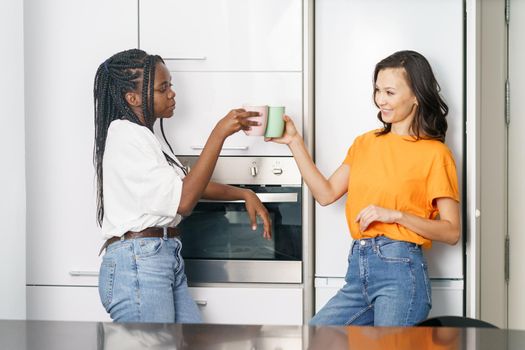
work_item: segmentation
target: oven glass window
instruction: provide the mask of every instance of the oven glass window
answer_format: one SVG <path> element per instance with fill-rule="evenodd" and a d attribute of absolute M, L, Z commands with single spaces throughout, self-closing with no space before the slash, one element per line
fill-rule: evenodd
<path fill-rule="evenodd" d="M 300 261 L 302 257 L 302 230 L 301 187 L 261 186 L 247 186 L 258 194 L 270 214 L 272 225 L 272 240 L 267 240 L 262 237 L 263 229 L 262 219 L 257 218 L 257 229 L 253 231 L 243 202 L 199 202 L 191 215 L 183 220 L 179 226 L 182 232 L 182 255 L 186 259 L 249 260 L 279 260 Z"/>

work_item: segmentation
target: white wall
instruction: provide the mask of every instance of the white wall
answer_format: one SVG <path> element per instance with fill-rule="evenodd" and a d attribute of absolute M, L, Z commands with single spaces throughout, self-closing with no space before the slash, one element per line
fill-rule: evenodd
<path fill-rule="evenodd" d="M 0 81 L 0 92 L 1 106 L 0 119 L 1 123 L 0 152 L 0 159 L 2 166 L 0 173 L 0 192 L 2 197 L 0 203 L 0 222 L 2 242 L 0 249 L 0 319 L 24 319 L 26 314 L 26 295 L 25 291 L 26 275 L 26 242 L 25 233 L 26 223 L 25 176 L 24 88 L 23 24 L 23 1 L 17 0 L 1 0 L 0 5 L 0 42 L 2 46 L 2 53 L 0 57 L 0 67 L 2 74 Z"/>

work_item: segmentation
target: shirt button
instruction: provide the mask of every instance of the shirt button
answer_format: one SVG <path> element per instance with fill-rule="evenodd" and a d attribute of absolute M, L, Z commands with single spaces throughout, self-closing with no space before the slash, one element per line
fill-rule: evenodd
<path fill-rule="evenodd" d="M 360 245 L 363 246 L 367 243 L 363 240 L 360 240 Z"/>

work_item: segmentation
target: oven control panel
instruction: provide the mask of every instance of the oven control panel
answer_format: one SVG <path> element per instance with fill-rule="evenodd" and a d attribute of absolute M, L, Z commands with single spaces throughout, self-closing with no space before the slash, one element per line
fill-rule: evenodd
<path fill-rule="evenodd" d="M 214 172 L 212 176 L 212 181 L 220 183 L 231 184 L 275 185 L 288 185 L 301 186 L 301 175 L 293 157 L 233 157 L 223 156 L 218 159 Z M 197 156 L 183 157 L 178 157 L 182 164 L 191 168 L 198 158 Z"/>

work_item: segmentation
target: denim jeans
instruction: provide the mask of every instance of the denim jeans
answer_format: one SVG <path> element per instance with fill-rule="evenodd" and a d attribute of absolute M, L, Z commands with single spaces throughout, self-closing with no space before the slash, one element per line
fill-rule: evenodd
<path fill-rule="evenodd" d="M 198 323 L 202 322 L 198 308 L 188 291 L 187 281 L 184 271 L 184 264 L 181 254 L 181 242 L 176 238 L 141 238 L 117 241 L 107 247 L 100 269 L 99 280 L 99 293 L 103 305 L 114 321 L 119 322 Z"/>
<path fill-rule="evenodd" d="M 427 318 L 429 312 L 431 308 L 431 292 L 427 269 L 427 265 L 420 246 L 407 242 L 394 240 L 382 237 L 357 240 L 353 242 L 349 256 L 349 265 L 345 280 L 345 284 L 310 321 L 310 325 L 351 325 L 400 326 L 411 326 Z"/>

